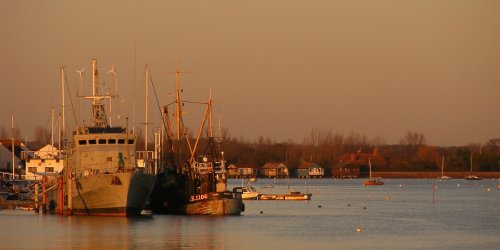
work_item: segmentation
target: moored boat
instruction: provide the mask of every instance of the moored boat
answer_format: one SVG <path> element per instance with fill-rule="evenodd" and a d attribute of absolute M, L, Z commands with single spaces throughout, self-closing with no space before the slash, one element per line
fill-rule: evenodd
<path fill-rule="evenodd" d="M 129 132 L 125 127 L 108 127 L 104 106 L 101 101 L 110 96 L 99 96 L 98 91 L 98 77 L 97 62 L 94 58 L 92 62 L 93 74 L 93 95 L 85 98 L 92 100 L 92 126 L 86 126 L 78 127 L 74 132 L 67 149 L 67 156 L 62 173 L 63 185 L 66 190 L 64 194 L 64 213 L 71 215 L 129 216 L 139 215 L 144 207 L 153 189 L 156 177 L 149 169 L 138 168 L 136 158 L 136 135 Z"/>
<path fill-rule="evenodd" d="M 451 179 L 451 177 L 444 175 L 444 156 L 442 156 L 441 172 L 441 177 L 439 177 L 439 179 L 443 179 L 443 180 L 447 179 Z"/>
<path fill-rule="evenodd" d="M 153 213 L 160 214 L 205 215 L 240 215 L 244 208 L 241 193 L 227 190 L 226 170 L 224 156 L 221 149 L 220 138 L 216 139 L 213 134 L 212 121 L 212 104 L 211 97 L 207 103 L 200 103 L 206 105 L 205 113 L 196 140 L 190 140 L 187 135 L 187 127 L 183 125 L 181 107 L 186 103 L 194 102 L 181 102 L 178 81 L 179 70 L 176 69 L 176 100 L 171 104 L 175 104 L 176 134 L 176 139 L 174 139 L 174 132 L 169 120 L 168 105 L 164 109 L 164 117 L 167 131 L 166 135 L 167 143 L 163 143 L 166 163 L 159 168 L 158 180 L 151 197 L 151 202 Z M 208 117 L 208 124 L 207 138 L 202 138 L 203 130 Z M 204 144 L 204 150 L 202 154 L 198 153 L 200 144 Z M 182 154 L 182 152 L 189 152 L 188 156 Z"/>
<path fill-rule="evenodd" d="M 363 181 L 363 186 L 377 186 L 384 185 L 384 182 L 376 178 L 372 178 L 372 171 L 371 162 L 370 158 L 368 158 L 369 168 L 369 179 Z"/>
<path fill-rule="evenodd" d="M 381 181 L 377 179 L 371 178 L 373 179 L 370 179 L 363 181 L 363 186 L 384 185 L 384 182 Z"/>
<path fill-rule="evenodd" d="M 299 191 L 292 191 L 287 194 L 262 194 L 259 196 L 259 200 L 311 200 L 313 194 L 309 193 L 302 193 Z"/>
<path fill-rule="evenodd" d="M 473 155 L 471 151 L 470 160 L 470 170 L 469 175 L 465 176 L 465 179 L 468 180 L 476 181 L 477 180 L 481 180 L 483 179 L 477 176 L 472 174 L 473 166 Z"/>
<path fill-rule="evenodd" d="M 233 192 L 238 192 L 242 194 L 242 199 L 247 200 L 254 200 L 259 198 L 260 193 L 257 189 L 252 186 L 244 186 L 242 187 L 237 187 L 233 188 Z"/>

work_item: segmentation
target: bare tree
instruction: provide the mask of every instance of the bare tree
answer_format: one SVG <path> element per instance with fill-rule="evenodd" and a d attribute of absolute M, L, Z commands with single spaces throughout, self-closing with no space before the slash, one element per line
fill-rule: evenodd
<path fill-rule="evenodd" d="M 421 133 L 407 131 L 406 135 L 402 138 L 401 137 L 400 143 L 401 145 L 416 146 L 424 145 L 426 144 L 426 140 L 424 135 Z"/>
<path fill-rule="evenodd" d="M 0 138 L 5 139 L 10 137 L 10 136 L 7 132 L 5 127 L 0 127 Z"/>
<path fill-rule="evenodd" d="M 50 143 L 51 141 L 51 132 L 47 129 L 41 126 L 36 126 L 34 130 L 34 143 L 38 145 L 45 145 Z"/>

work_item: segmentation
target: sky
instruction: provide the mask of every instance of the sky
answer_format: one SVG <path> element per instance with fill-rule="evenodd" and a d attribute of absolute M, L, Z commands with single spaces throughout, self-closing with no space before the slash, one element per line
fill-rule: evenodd
<path fill-rule="evenodd" d="M 91 87 L 91 58 L 97 58 L 102 92 L 113 90 L 115 78 L 107 72 L 113 65 L 117 72 L 118 98 L 114 99 L 114 125 L 125 125 L 125 116 L 138 127 L 145 127 L 145 66 L 149 67 L 160 106 L 172 102 L 175 83 L 174 73 L 178 59 L 181 72 L 180 82 L 185 100 L 207 100 L 211 89 L 216 112 L 232 137 L 254 140 L 261 136 L 270 138 L 278 142 L 290 140 L 300 143 L 314 129 L 323 129 L 345 134 L 354 133 L 383 138 L 389 144 L 398 143 L 407 131 L 423 133 L 430 145 L 456 146 L 483 142 L 500 136 L 500 2 L 493 0 L 382 0 L 374 1 L 352 0 L 298 1 L 294 0 L 216 1 L 141 1 L 121 0 L 99 1 L 0 1 L 0 90 L 2 101 L 0 107 L 0 126 L 10 129 L 12 112 L 16 126 L 29 141 L 36 126 L 51 127 L 51 106 L 61 112 L 61 65 L 66 71 L 65 119 L 70 128 L 75 120 L 89 122 L 90 103 L 76 97 L 78 86 L 82 83 L 84 94 L 89 95 Z M 160 126 L 158 108 L 151 85 L 149 89 L 148 115 L 152 128 Z M 191 127 L 197 127 L 199 107 L 185 107 L 186 116 L 193 117 Z M 82 82 L 75 70 L 85 68 Z"/>

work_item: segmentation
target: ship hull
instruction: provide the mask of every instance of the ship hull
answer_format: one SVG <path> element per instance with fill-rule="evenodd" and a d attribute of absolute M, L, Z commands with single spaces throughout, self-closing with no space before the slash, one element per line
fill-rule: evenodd
<path fill-rule="evenodd" d="M 202 194 L 187 195 L 185 186 L 186 180 L 183 176 L 173 174 L 168 179 L 163 176 L 159 176 L 153 192 L 151 195 L 152 210 L 154 214 L 198 215 L 213 215 L 217 216 L 230 215 L 240 215 L 244 210 L 244 205 L 241 197 L 241 193 L 227 191 L 223 192 L 213 192 Z"/>
<path fill-rule="evenodd" d="M 244 207 L 242 199 L 232 198 L 227 198 L 223 197 L 225 193 L 211 193 L 207 195 L 214 196 L 221 196 L 206 200 L 189 203 L 186 205 L 185 212 L 186 215 L 214 215 L 218 216 L 229 215 L 240 215 L 244 211 Z"/>
<path fill-rule="evenodd" d="M 117 173 L 115 174 L 103 174 L 96 176 L 83 177 L 72 181 L 72 207 L 67 209 L 67 212 L 76 215 L 114 216 L 135 216 L 140 214 L 143 209 L 143 207 L 152 191 L 155 183 L 156 177 L 150 174 L 136 173 Z"/>

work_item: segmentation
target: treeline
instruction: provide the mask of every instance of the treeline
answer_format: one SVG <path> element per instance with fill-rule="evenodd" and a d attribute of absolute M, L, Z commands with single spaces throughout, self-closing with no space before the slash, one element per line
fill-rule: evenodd
<path fill-rule="evenodd" d="M 271 139 L 262 137 L 253 142 L 231 137 L 225 132 L 222 141 L 226 159 L 229 163 L 241 166 L 257 167 L 262 166 L 267 162 L 283 162 L 290 168 L 295 168 L 303 161 L 317 163 L 323 167 L 327 175 L 331 174 L 331 169 L 340 165 L 339 159 L 342 155 L 356 152 L 371 153 L 376 149 L 379 157 L 372 162 L 373 171 L 397 171 L 406 172 L 441 171 L 441 164 L 444 164 L 445 171 L 462 172 L 469 171 L 472 159 L 473 171 L 500 171 L 500 138 L 492 139 L 483 144 L 470 144 L 466 146 L 441 147 L 426 145 L 426 140 L 423 134 L 410 131 L 403 135 L 399 143 L 395 145 L 387 145 L 381 137 L 370 138 L 356 133 L 351 133 L 346 135 L 328 130 L 313 129 L 308 137 L 304 139 L 302 143 L 286 142 L 275 142 Z"/>
<path fill-rule="evenodd" d="M 312 129 L 308 135 L 299 143 L 290 140 L 285 142 L 277 142 L 271 138 L 260 137 L 253 141 L 232 137 L 227 129 L 223 129 L 220 136 L 221 148 L 228 163 L 243 167 L 260 167 L 269 162 L 282 162 L 292 169 L 298 167 L 301 162 L 315 162 L 323 167 L 327 175 L 331 174 L 331 169 L 339 165 L 339 159 L 345 154 L 360 152 L 365 153 L 370 153 L 377 149 L 379 157 L 372 161 L 373 171 L 400 171 L 405 172 L 440 171 L 444 162 L 445 171 L 460 172 L 469 171 L 472 161 L 473 171 L 500 171 L 500 138 L 494 138 L 480 144 L 471 144 L 464 146 L 458 146 L 442 147 L 427 145 L 425 136 L 421 133 L 409 131 L 402 136 L 398 144 L 389 145 L 380 137 L 370 138 L 364 135 L 356 133 L 345 134 L 337 133 L 327 129 Z M 30 147 L 36 149 L 50 143 L 51 133 L 46 129 L 39 126 L 34 129 L 35 139 L 29 143 Z M 137 150 L 144 150 L 144 137 L 138 128 Z M 0 137 L 9 138 L 11 132 L 4 128 L 0 128 Z M 21 139 L 21 132 L 15 129 L 14 134 L 16 138 Z M 154 148 L 152 142 L 148 149 Z M 184 149 L 185 154 L 190 150 Z M 205 148 L 201 144 L 200 149 Z"/>

